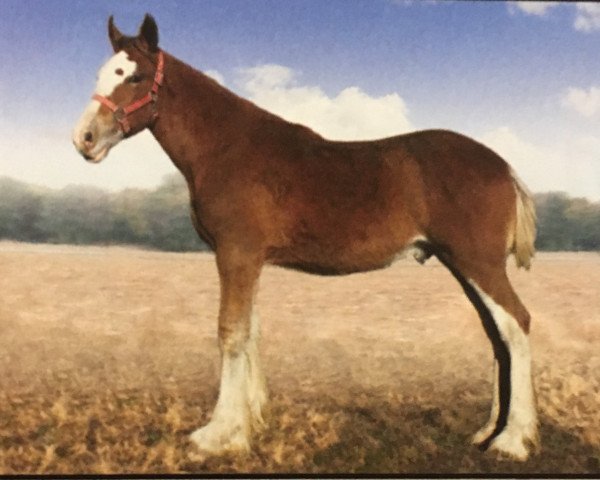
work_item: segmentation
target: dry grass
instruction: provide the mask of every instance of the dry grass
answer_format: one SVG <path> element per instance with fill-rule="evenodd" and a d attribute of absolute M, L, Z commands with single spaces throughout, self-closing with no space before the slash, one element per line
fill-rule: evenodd
<path fill-rule="evenodd" d="M 320 278 L 268 267 L 263 274 L 258 302 L 263 324 L 263 358 L 272 396 L 267 429 L 256 437 L 252 454 L 191 461 L 188 434 L 208 420 L 217 395 L 218 351 L 216 343 L 217 277 L 212 255 L 156 253 L 124 248 L 56 247 L 0 243 L 0 345 L 0 473 L 230 472 L 534 472 L 600 472 L 600 360 L 596 354 L 600 331 L 600 254 L 540 254 L 530 274 L 509 267 L 515 287 L 533 315 L 532 343 L 543 447 L 541 454 L 522 464 L 499 460 L 468 445 L 469 436 L 487 420 L 491 391 L 491 351 L 476 314 L 451 276 L 434 260 L 423 266 L 403 261 L 384 271 L 340 278 Z"/>

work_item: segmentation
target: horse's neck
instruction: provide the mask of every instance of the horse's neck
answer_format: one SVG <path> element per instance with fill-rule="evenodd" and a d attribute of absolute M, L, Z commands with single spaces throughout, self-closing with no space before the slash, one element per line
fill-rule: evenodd
<path fill-rule="evenodd" d="M 159 89 L 157 106 L 159 116 L 151 131 L 175 165 L 184 175 L 188 181 L 193 183 L 196 177 L 201 176 L 210 161 L 214 160 L 218 152 L 244 134 L 244 129 L 252 125 L 252 117 L 260 114 L 260 110 L 219 85 L 211 79 L 168 54 L 165 54 L 164 85 Z"/>

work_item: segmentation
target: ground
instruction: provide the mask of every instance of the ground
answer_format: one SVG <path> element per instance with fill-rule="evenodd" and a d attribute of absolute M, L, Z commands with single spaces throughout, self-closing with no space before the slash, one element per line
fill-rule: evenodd
<path fill-rule="evenodd" d="M 190 459 L 194 447 L 187 436 L 208 420 L 216 400 L 218 381 L 218 350 L 216 336 L 219 282 L 211 253 L 161 253 L 121 247 L 79 247 L 32 245 L 1 242 L 0 257 L 0 473 L 19 473 L 332 472 L 455 473 L 600 473 L 600 359 L 596 353 L 600 332 L 600 255 L 596 253 L 539 253 L 530 272 L 518 271 L 509 259 L 509 275 L 533 318 L 531 334 L 535 383 L 541 427 L 542 451 L 525 463 L 507 461 L 469 445 L 470 436 L 486 422 L 491 400 L 492 352 L 477 316 L 453 278 L 434 258 L 424 266 L 405 259 L 385 270 L 336 278 L 311 276 L 268 266 L 263 274 L 257 303 L 263 326 L 262 355 L 271 397 L 266 429 L 253 439 L 254 449 L 250 454 Z"/>

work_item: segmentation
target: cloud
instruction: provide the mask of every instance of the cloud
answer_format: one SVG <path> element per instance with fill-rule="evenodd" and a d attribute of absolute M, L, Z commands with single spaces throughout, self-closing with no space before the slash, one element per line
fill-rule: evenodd
<path fill-rule="evenodd" d="M 593 31 L 600 30 L 600 4 L 594 3 L 576 3 L 576 16 L 574 26 L 576 30 L 588 33 Z"/>
<path fill-rule="evenodd" d="M 279 65 L 265 65 L 242 71 L 241 86 L 246 96 L 264 108 L 292 121 L 306 124 L 328 138 L 349 140 L 374 138 L 406 132 L 414 129 L 403 99 L 396 93 L 375 97 L 370 96 L 357 87 L 349 87 L 334 95 L 327 95 L 319 86 L 301 85 L 296 74 L 292 69 Z M 555 190 L 568 192 L 573 195 L 586 196 L 595 200 L 600 199 L 600 189 L 597 180 L 600 176 L 600 167 L 598 142 L 591 137 L 583 137 L 575 132 L 566 139 L 537 143 L 524 136 L 509 126 L 502 126 L 479 135 L 477 139 L 494 150 L 510 163 L 520 177 L 534 192 Z"/>
<path fill-rule="evenodd" d="M 207 70 L 203 72 L 205 74 L 213 79 L 222 85 L 225 85 L 225 82 L 224 77 L 219 71 L 215 70 Z"/>
<path fill-rule="evenodd" d="M 59 188 L 69 184 L 86 184 L 116 190 L 127 187 L 152 188 L 159 184 L 162 177 L 177 170 L 148 131 L 120 143 L 100 165 L 90 165 L 77 154 L 70 141 L 70 130 L 59 131 L 58 127 L 27 130 L 17 126 L 0 115 L 0 175 L 6 175 L 28 182 Z M 369 95 L 357 86 L 350 86 L 332 94 L 324 91 L 321 87 L 300 82 L 301 77 L 291 69 L 284 66 L 270 64 L 244 70 L 237 77 L 236 88 L 246 97 L 263 107 L 291 121 L 306 124 L 328 138 L 349 140 L 378 138 L 414 130 L 406 104 L 399 94 L 394 92 L 379 96 Z M 477 139 L 497 152 L 510 163 L 532 191 L 560 190 L 600 201 L 600 141 L 591 129 L 586 137 L 582 130 L 575 127 L 565 127 L 562 134 L 548 135 L 538 131 L 538 137 L 528 137 L 511 126 L 502 126 L 477 135 Z M 600 87 L 586 90 L 570 89 L 564 96 L 563 104 L 570 108 L 579 108 L 592 115 L 600 111 Z"/>
<path fill-rule="evenodd" d="M 491 148 L 512 165 L 516 172 L 532 190 L 544 189 L 544 182 L 540 181 L 540 172 L 547 171 L 547 161 L 548 155 L 542 148 L 524 140 L 514 132 L 514 130 L 507 126 L 503 126 L 490 131 L 481 136 L 479 140 L 487 146 Z"/>
<path fill-rule="evenodd" d="M 567 5 L 574 8 L 575 12 L 575 18 L 572 26 L 578 31 L 588 33 L 600 30 L 600 3 L 573 2 Z M 565 4 L 561 2 L 533 1 L 510 1 L 507 6 L 509 13 L 512 14 L 519 12 L 539 17 L 545 17 L 550 10 Z"/>
<path fill-rule="evenodd" d="M 593 200 L 600 200 L 600 189 L 598 183 L 600 176 L 600 164 L 598 160 L 600 156 L 600 140 L 590 136 L 572 135 L 567 140 L 556 143 L 540 145 L 525 139 L 508 126 L 502 126 L 480 136 L 478 140 L 494 150 L 511 165 L 519 176 L 533 192 L 552 191 L 566 191 L 572 195 L 585 196 Z"/>
<path fill-rule="evenodd" d="M 273 64 L 266 64 L 241 70 L 243 87 L 251 93 L 261 92 L 267 89 L 272 89 L 280 87 L 284 87 L 292 83 L 294 79 L 294 73 L 292 69 L 281 65 Z"/>
<path fill-rule="evenodd" d="M 586 117 L 591 117 L 600 111 L 600 88 L 596 87 L 591 87 L 587 90 L 579 88 L 572 87 L 567 90 L 561 101 L 563 107 L 571 109 Z"/>
<path fill-rule="evenodd" d="M 251 101 L 289 121 L 306 125 L 328 138 L 338 140 L 353 140 L 374 139 L 406 132 L 413 128 L 408 117 L 408 109 L 403 99 L 396 92 L 377 97 L 371 96 L 356 86 L 347 87 L 334 96 L 329 96 L 318 86 L 298 85 L 297 74 L 291 69 L 282 65 L 268 64 L 242 70 L 239 84 L 244 93 Z"/>
<path fill-rule="evenodd" d="M 28 130 L 29 131 L 12 129 L 0 131 L 0 176 L 4 175 L 30 183 L 44 185 L 53 188 L 61 188 L 70 184 L 83 184 L 96 186 L 114 191 L 129 187 L 152 188 L 159 184 L 164 176 L 177 170 L 149 132 L 143 132 L 122 142 L 113 149 L 104 161 L 96 165 L 89 164 L 76 152 L 70 140 L 70 131 L 55 132 Z"/>
<path fill-rule="evenodd" d="M 557 6 L 559 4 L 542 1 L 518 1 L 516 2 L 509 2 L 508 5 L 509 12 L 512 14 L 516 13 L 518 9 L 528 15 L 541 16 L 545 16 L 549 10 Z"/>

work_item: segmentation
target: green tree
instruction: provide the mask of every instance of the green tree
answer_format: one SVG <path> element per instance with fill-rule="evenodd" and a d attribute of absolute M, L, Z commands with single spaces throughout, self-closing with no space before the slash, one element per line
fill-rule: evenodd
<path fill-rule="evenodd" d="M 41 241 L 45 240 L 45 235 L 41 223 L 43 205 L 42 194 L 23 183 L 3 177 L 0 180 L 0 238 L 22 241 Z"/>
<path fill-rule="evenodd" d="M 600 205 L 594 204 L 583 198 L 571 199 L 570 204 L 565 213 L 569 223 L 573 249 L 578 250 L 600 250 Z"/>
<path fill-rule="evenodd" d="M 194 251 L 208 248 L 199 239 L 192 226 L 189 213 L 189 195 L 187 185 L 180 174 L 166 176 L 159 187 L 153 190 L 127 189 L 117 193 L 109 193 L 93 187 L 72 186 L 59 190 L 37 188 L 0 176 L 0 239 L 10 239 L 19 241 L 85 244 L 135 244 L 163 250 L 178 251 Z M 538 218 L 538 231 L 536 246 L 538 250 L 600 250 L 600 203 L 581 198 L 572 198 L 560 191 L 534 195 Z"/>
<path fill-rule="evenodd" d="M 112 215 L 110 208 L 110 195 L 102 190 L 90 187 L 74 186 L 69 186 L 57 192 L 53 192 L 46 198 L 42 223 L 43 228 L 47 234 L 48 241 L 55 243 L 88 244 L 98 244 L 111 243 Z"/>
<path fill-rule="evenodd" d="M 114 242 L 124 244 L 148 244 L 150 238 L 147 221 L 143 214 L 143 205 L 149 192 L 139 189 L 127 189 L 114 195 L 111 201 L 112 222 L 111 237 Z"/>
<path fill-rule="evenodd" d="M 563 250 L 572 250 L 573 244 L 570 229 L 571 225 L 566 213 L 569 206 L 570 201 L 567 195 L 561 192 L 550 192 L 552 193 L 539 194 L 535 196 L 538 220 L 537 225 L 538 231 L 536 241 L 536 248 L 539 250 L 548 250 L 552 251 Z"/>
<path fill-rule="evenodd" d="M 191 251 L 207 249 L 205 245 L 201 242 L 193 228 L 190 217 L 190 204 L 188 188 L 181 176 L 177 174 L 166 177 L 161 185 L 155 190 L 149 194 L 141 208 L 142 215 L 148 225 L 148 242 L 152 247 L 174 251 Z"/>

